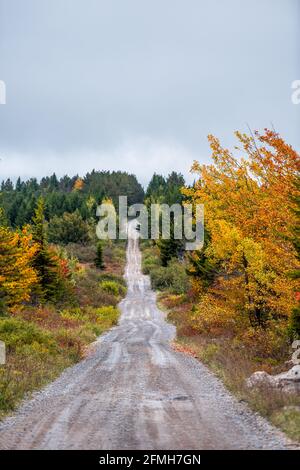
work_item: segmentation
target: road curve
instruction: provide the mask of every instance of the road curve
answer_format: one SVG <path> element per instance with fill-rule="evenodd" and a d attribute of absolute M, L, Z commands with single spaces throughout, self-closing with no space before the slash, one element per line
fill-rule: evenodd
<path fill-rule="evenodd" d="M 122 313 L 119 325 L 98 340 L 89 357 L 67 370 L 54 382 L 22 404 L 18 411 L 0 424 L 0 449 L 209 449 L 285 449 L 291 447 L 291 443 L 277 430 L 229 394 L 218 379 L 203 365 L 194 359 L 172 350 L 169 343 L 175 336 L 175 328 L 166 322 L 163 313 L 157 308 L 155 293 L 151 290 L 149 278 L 141 274 L 141 256 L 134 221 L 129 224 L 126 276 L 129 292 L 120 305 Z"/>

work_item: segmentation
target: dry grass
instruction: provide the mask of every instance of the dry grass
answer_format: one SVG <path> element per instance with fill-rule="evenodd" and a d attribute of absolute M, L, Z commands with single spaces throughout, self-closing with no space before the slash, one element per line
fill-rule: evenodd
<path fill-rule="evenodd" d="M 240 399 L 248 403 L 250 407 L 264 416 L 294 439 L 300 441 L 300 397 L 284 394 L 280 391 L 268 388 L 250 389 L 246 386 L 246 380 L 254 371 L 263 370 L 271 374 L 276 374 L 286 370 L 291 367 L 290 360 L 292 352 L 287 339 L 283 336 L 276 336 L 276 341 L 270 332 L 269 337 L 263 330 L 254 332 L 250 329 L 242 331 L 234 335 L 231 330 L 224 330 L 215 337 L 205 332 L 200 334 L 191 326 L 190 317 L 192 313 L 193 303 L 189 297 L 183 296 L 173 296 L 167 293 L 163 293 L 159 297 L 160 306 L 168 312 L 168 319 L 177 326 L 177 339 L 174 347 L 195 357 L 205 364 L 222 380 L 226 387 Z"/>

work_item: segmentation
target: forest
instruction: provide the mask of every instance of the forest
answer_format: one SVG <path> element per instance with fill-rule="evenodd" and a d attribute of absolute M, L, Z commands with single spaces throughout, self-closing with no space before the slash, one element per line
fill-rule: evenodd
<path fill-rule="evenodd" d="M 131 203 L 143 201 L 144 190 L 134 176 L 119 172 L 99 172 L 93 171 L 82 178 L 65 176 L 59 180 L 55 175 L 42 178 L 40 182 L 34 179 L 23 181 L 19 178 L 14 185 L 10 180 L 2 181 L 0 200 L 0 340 L 5 342 L 7 362 L 4 367 L 0 367 L 0 416 L 12 410 L 27 393 L 54 379 L 62 370 L 83 358 L 88 344 L 92 342 L 102 333 L 117 323 L 119 315 L 118 303 L 126 293 L 126 286 L 122 275 L 125 262 L 125 246 L 123 242 L 102 242 L 96 239 L 96 205 L 105 199 L 117 205 L 119 192 L 126 193 Z"/>
<path fill-rule="evenodd" d="M 31 221 L 39 197 L 43 197 L 45 205 L 45 217 L 47 221 L 56 216 L 60 217 L 65 213 L 71 213 L 78 211 L 81 217 L 85 220 L 95 216 L 97 203 L 101 202 L 105 198 L 110 198 L 117 208 L 119 195 L 127 195 L 129 205 L 143 201 L 144 195 L 144 191 L 134 175 L 130 175 L 124 172 L 97 171 L 93 170 L 82 178 L 77 175 L 72 177 L 66 175 L 59 180 L 55 174 L 49 177 L 44 177 L 38 182 L 35 177 L 23 182 L 19 177 L 14 185 L 10 179 L 1 182 L 1 197 L 0 202 L 1 206 L 4 210 L 8 223 L 13 227 L 20 227 Z"/>
<path fill-rule="evenodd" d="M 119 195 L 127 195 L 129 204 L 144 202 L 149 209 L 152 203 L 205 205 L 205 241 L 202 251 L 184 252 L 184 240 L 175 240 L 172 223 L 170 239 L 141 240 L 144 274 L 150 275 L 152 287 L 159 292 L 159 304 L 167 313 L 169 321 L 177 325 L 177 339 L 174 347 L 193 355 L 210 366 L 229 388 L 294 437 L 299 438 L 300 413 L 293 412 L 293 420 L 289 416 L 289 406 L 299 406 L 299 399 L 261 391 L 251 392 L 245 388 L 245 379 L 257 369 L 275 373 L 285 370 L 292 353 L 291 345 L 295 339 L 300 339 L 299 233 L 300 196 L 299 154 L 274 131 L 266 130 L 262 133 L 248 134 L 236 133 L 237 144 L 234 153 L 225 148 L 216 137 L 210 136 L 211 164 L 194 163 L 191 169 L 195 177 L 193 185 L 187 185 L 182 175 L 172 171 L 167 177 L 155 172 L 145 190 L 134 175 L 121 172 L 93 171 L 82 177 L 78 176 L 57 178 L 55 174 L 41 179 L 17 180 L 15 184 L 9 179 L 1 183 L 0 270 L 0 338 L 6 342 L 9 353 L 9 367 L 0 370 L 0 410 L 4 413 L 16 406 L 23 394 L 50 380 L 68 365 L 83 357 L 86 345 L 118 321 L 118 303 L 127 291 L 122 275 L 125 261 L 125 243 L 121 241 L 98 241 L 95 234 L 97 204 L 107 200 L 117 208 Z M 23 370 L 31 370 L 30 378 Z"/>
<path fill-rule="evenodd" d="M 275 132 L 266 129 L 263 133 L 247 134 L 236 133 L 236 146 L 234 152 L 224 148 L 216 136 L 209 136 L 212 164 L 193 163 L 192 170 L 196 178 L 193 186 L 184 186 L 177 194 L 177 201 L 204 204 L 205 216 L 205 237 L 203 250 L 182 254 L 181 242 L 175 239 L 142 242 L 143 256 L 143 272 L 151 276 L 152 287 L 160 292 L 159 304 L 168 314 L 168 319 L 177 326 L 177 348 L 192 355 L 208 365 L 224 382 L 228 388 L 293 437 L 299 439 L 300 420 L 299 397 L 286 395 L 280 391 L 273 391 L 266 387 L 256 390 L 249 390 L 246 386 L 246 380 L 253 372 L 260 370 L 272 374 L 277 374 L 292 366 L 293 342 L 300 338 L 300 258 L 299 231 L 300 203 L 299 154 Z M 159 185 L 159 177 L 154 177 L 145 195 L 154 199 L 164 197 Z"/>

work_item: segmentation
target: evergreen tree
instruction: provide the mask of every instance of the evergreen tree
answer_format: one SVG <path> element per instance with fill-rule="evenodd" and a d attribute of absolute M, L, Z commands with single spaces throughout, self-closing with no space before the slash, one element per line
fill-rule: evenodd
<path fill-rule="evenodd" d="M 88 223 L 84 220 L 77 209 L 74 213 L 65 213 L 60 217 L 55 216 L 50 220 L 48 229 L 48 233 L 50 242 L 60 244 L 77 243 L 86 244 L 90 239 L 90 233 L 89 235 L 90 228 Z"/>
<path fill-rule="evenodd" d="M 9 223 L 12 227 L 20 227 L 31 220 L 34 214 L 34 210 L 38 197 L 43 196 L 45 203 L 45 218 L 48 221 L 55 216 L 61 216 L 66 212 L 72 213 L 77 209 L 85 221 L 92 217 L 96 220 L 96 213 L 95 206 L 100 203 L 105 196 L 112 199 L 117 210 L 120 195 L 127 195 L 128 199 L 128 204 L 132 204 L 142 202 L 144 197 L 144 192 L 142 187 L 138 182 L 135 176 L 123 172 L 93 171 L 82 178 L 77 175 L 72 177 L 64 176 L 59 181 L 55 174 L 49 177 L 43 177 L 39 183 L 36 178 L 32 178 L 24 182 L 18 177 L 15 190 L 10 179 L 1 182 L 1 205 L 4 209 L 7 215 Z M 92 207 L 87 205 L 92 198 L 96 202 Z"/>
<path fill-rule="evenodd" d="M 157 198 L 161 196 L 165 197 L 166 193 L 166 183 L 165 178 L 161 175 L 154 173 L 154 174 L 148 185 L 145 197 L 147 199 L 152 197 Z"/>
<path fill-rule="evenodd" d="M 97 244 L 96 252 L 95 265 L 98 269 L 102 269 L 106 266 L 104 266 L 103 257 L 103 245 L 101 240 L 99 240 Z"/>
<path fill-rule="evenodd" d="M 39 286 L 37 293 L 40 296 L 41 300 L 49 300 L 57 296 L 56 290 L 58 286 L 57 265 L 55 260 L 48 247 L 44 211 L 45 213 L 45 206 L 43 198 L 39 198 L 32 222 L 32 229 L 33 239 L 37 247 L 33 261 L 33 265 L 38 274 Z"/>
<path fill-rule="evenodd" d="M 206 250 L 211 240 L 209 232 L 205 228 L 204 233 L 204 245 L 202 249 L 193 252 L 189 254 L 189 267 L 187 271 L 189 275 L 193 276 L 202 280 L 203 287 L 209 287 L 213 282 L 218 272 L 220 267 L 218 263 L 214 263 L 208 255 L 207 256 Z"/>
<path fill-rule="evenodd" d="M 180 174 L 173 171 L 168 177 L 166 181 L 166 190 L 165 199 L 166 203 L 170 205 L 174 204 L 178 204 L 182 203 L 183 199 L 182 193 L 181 192 L 181 188 L 183 188 L 185 184 L 185 182 L 184 177 Z"/>
<path fill-rule="evenodd" d="M 9 177 L 7 180 L 2 182 L 1 187 L 1 191 L 4 191 L 9 192 L 13 191 L 13 184 Z"/>
<path fill-rule="evenodd" d="M 16 184 L 16 188 L 15 188 L 17 192 L 20 192 L 22 190 L 23 186 L 23 184 L 20 177 L 18 177 Z"/>
<path fill-rule="evenodd" d="M 179 239 L 175 239 L 174 219 L 174 215 L 175 214 L 171 213 L 170 228 L 170 238 L 166 239 L 161 238 L 159 242 L 160 256 L 162 266 L 166 267 L 171 259 L 179 257 L 183 250 L 183 240 Z"/>

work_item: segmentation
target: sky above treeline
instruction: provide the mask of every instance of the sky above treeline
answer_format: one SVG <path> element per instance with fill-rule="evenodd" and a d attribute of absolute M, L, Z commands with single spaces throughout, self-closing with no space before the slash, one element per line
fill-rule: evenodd
<path fill-rule="evenodd" d="M 93 169 L 106 170 L 124 170 L 135 174 L 143 184 L 147 183 L 154 172 L 165 174 L 175 170 L 184 174 L 188 181 L 192 180 L 189 170 L 194 159 L 207 163 L 211 157 L 206 135 L 213 133 L 227 146 L 234 146 L 233 132 L 237 130 L 260 129 L 273 126 L 293 147 L 300 148 L 300 107 L 291 102 L 291 83 L 300 78 L 300 0 L 46 0 L 0 0 L 0 80 L 6 81 L 7 105 L 0 105 L 0 178 L 39 177 L 49 174 L 83 174 Z"/>

